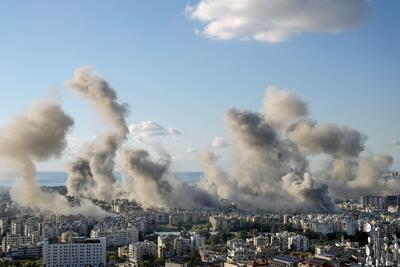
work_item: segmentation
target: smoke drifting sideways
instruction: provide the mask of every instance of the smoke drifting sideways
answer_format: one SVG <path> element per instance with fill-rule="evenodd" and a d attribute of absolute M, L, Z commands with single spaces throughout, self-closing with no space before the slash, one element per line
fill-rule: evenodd
<path fill-rule="evenodd" d="M 380 192 L 391 193 L 400 193 L 400 181 L 393 178 L 384 178 L 384 174 L 388 171 L 392 163 L 392 158 L 386 155 L 364 156 L 366 137 L 358 131 L 350 127 L 331 124 L 320 124 L 307 118 L 309 113 L 307 104 L 295 94 L 290 91 L 269 87 L 266 92 L 262 112 L 254 112 L 249 110 L 233 108 L 229 109 L 225 116 L 226 125 L 236 145 L 231 164 L 232 168 L 227 173 L 222 171 L 216 164 L 217 158 L 211 151 L 205 151 L 201 157 L 204 169 L 204 176 L 200 183 L 201 187 L 219 197 L 232 200 L 242 205 L 278 211 L 286 210 L 291 211 L 305 210 L 310 211 L 331 211 L 335 209 L 332 197 L 357 198 L 363 194 Z M 311 174 L 309 163 L 309 158 L 316 155 L 323 155 L 329 158 L 328 166 Z"/>
<path fill-rule="evenodd" d="M 12 164 L 18 174 L 18 179 L 11 191 L 11 195 L 12 199 L 21 205 L 43 213 L 57 213 L 66 215 L 73 214 L 83 214 L 95 217 L 102 217 L 107 214 L 91 202 L 86 200 L 82 201 L 80 206 L 71 206 L 65 197 L 57 193 L 47 192 L 43 191 L 38 184 L 36 178 L 36 170 L 34 161 L 41 161 L 60 156 L 66 145 L 66 135 L 73 124 L 73 120 L 63 112 L 62 108 L 56 103 L 50 101 L 36 102 L 24 113 L 11 120 L 0 132 L 0 156 Z"/>
<path fill-rule="evenodd" d="M 128 113 L 128 104 L 119 104 L 116 92 L 107 81 L 103 79 L 97 71 L 91 66 L 83 66 L 76 69 L 72 80 L 67 82 L 67 86 L 78 93 L 82 98 L 88 100 L 95 108 L 104 120 L 110 124 L 114 130 L 100 136 L 83 151 L 83 155 L 70 163 L 68 170 L 67 188 L 70 195 L 75 196 L 82 196 L 105 200 L 110 200 L 116 196 L 118 190 L 114 173 L 115 161 L 116 154 L 120 146 L 126 140 L 129 131 L 126 123 L 125 118 Z"/>

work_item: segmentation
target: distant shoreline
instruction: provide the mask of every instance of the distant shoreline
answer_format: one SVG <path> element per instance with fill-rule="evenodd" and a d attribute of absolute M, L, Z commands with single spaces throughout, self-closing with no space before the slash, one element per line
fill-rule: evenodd
<path fill-rule="evenodd" d="M 68 176 L 68 172 L 37 172 L 37 179 L 38 183 L 42 186 L 60 186 L 65 185 Z M 176 176 L 183 181 L 190 183 L 197 182 L 203 174 L 202 172 L 175 172 Z M 11 187 L 15 180 L 16 180 L 16 176 L 10 175 L 3 175 L 0 179 L 0 187 Z M 122 177 L 121 173 L 116 173 L 117 182 L 122 182 Z"/>

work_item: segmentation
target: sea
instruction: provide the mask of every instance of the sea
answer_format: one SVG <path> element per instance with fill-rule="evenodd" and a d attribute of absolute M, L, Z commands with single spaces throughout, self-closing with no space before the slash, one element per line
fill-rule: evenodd
<path fill-rule="evenodd" d="M 68 174 L 65 172 L 37 172 L 37 179 L 38 183 L 42 186 L 46 186 L 50 187 L 55 186 L 61 186 L 66 184 Z M 189 183 L 195 183 L 200 179 L 203 174 L 202 172 L 176 172 L 175 174 L 181 181 Z M 0 187 L 11 187 L 16 180 L 16 176 L 9 174 L 3 174 L 0 178 Z M 123 178 L 120 173 L 116 173 L 117 182 L 121 182 Z"/>

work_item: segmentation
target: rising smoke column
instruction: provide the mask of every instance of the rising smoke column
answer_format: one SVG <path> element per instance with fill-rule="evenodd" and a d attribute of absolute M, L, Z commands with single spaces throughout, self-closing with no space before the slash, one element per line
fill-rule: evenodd
<path fill-rule="evenodd" d="M 292 124 L 288 129 L 288 136 L 305 154 L 312 155 L 327 155 L 330 159 L 327 167 L 317 173 L 318 179 L 323 181 L 329 185 L 330 189 L 334 196 L 342 198 L 357 198 L 365 194 L 384 193 L 399 193 L 400 183 L 399 179 L 383 176 L 389 171 L 393 161 L 392 157 L 388 155 L 382 155 L 362 156 L 365 149 L 366 136 L 355 129 L 347 126 L 340 126 L 332 124 L 320 124 L 314 121 L 306 120 L 301 120 Z"/>
<path fill-rule="evenodd" d="M 351 127 L 332 124 L 321 124 L 308 118 L 309 111 L 306 103 L 295 94 L 291 92 L 270 87 L 267 90 L 262 113 L 242 109 L 230 108 L 226 114 L 226 125 L 235 143 L 236 147 L 231 170 L 227 173 L 222 172 L 215 164 L 215 157 L 211 156 L 203 157 L 203 163 L 205 170 L 205 176 L 201 183 L 204 188 L 221 197 L 228 197 L 240 203 L 271 209 L 295 209 L 327 211 L 332 210 L 334 206 L 330 196 L 356 198 L 363 194 L 380 192 L 389 193 L 400 193 L 400 183 L 398 179 L 383 176 L 389 171 L 393 158 L 387 155 L 364 156 L 366 136 Z M 329 158 L 329 165 L 311 174 L 308 160 L 309 156 L 324 156 Z"/>
<path fill-rule="evenodd" d="M 97 216 L 103 216 L 105 213 L 89 202 L 82 202 L 82 207 L 71 207 L 66 199 L 62 196 L 56 193 L 51 193 L 42 191 L 36 180 L 36 169 L 33 161 L 42 161 L 50 159 L 54 157 L 59 157 L 67 144 L 66 137 L 67 134 L 73 124 L 73 120 L 67 115 L 63 111 L 57 103 L 47 101 L 35 103 L 26 112 L 18 116 L 2 129 L 0 133 L 0 155 L 13 164 L 19 176 L 16 185 L 12 188 L 11 193 L 13 200 L 25 207 L 35 209 L 41 212 L 55 212 L 63 214 L 83 214 Z"/>
<path fill-rule="evenodd" d="M 178 208 L 185 208 L 208 207 L 217 205 L 217 200 L 205 191 L 182 182 L 176 177 L 169 172 L 171 160 L 169 155 L 163 151 L 159 151 L 160 159 L 157 163 L 151 159 L 149 153 L 144 150 L 136 150 L 130 149 L 124 151 L 124 168 L 127 174 L 124 187 L 130 192 L 129 198 L 133 199 L 146 208 L 155 207 Z"/>
<path fill-rule="evenodd" d="M 83 99 L 87 99 L 95 108 L 100 113 L 104 120 L 110 123 L 116 131 L 116 133 L 108 133 L 97 138 L 88 148 L 85 152 L 86 156 L 77 159 L 70 164 L 67 185 L 69 194 L 75 196 L 84 196 L 108 200 L 114 197 L 116 190 L 116 179 L 113 172 L 114 170 L 116 153 L 122 142 L 126 140 L 129 131 L 125 119 L 128 112 L 128 104 L 119 104 L 115 90 L 99 75 L 93 67 L 89 66 L 83 66 L 75 70 L 73 79 L 66 83 L 72 90 L 77 92 Z"/>
<path fill-rule="evenodd" d="M 113 172 L 115 164 L 115 156 L 123 141 L 127 139 L 128 130 L 125 119 L 128 104 L 119 104 L 115 90 L 90 66 L 84 66 L 77 69 L 72 80 L 67 83 L 71 89 L 78 92 L 81 97 L 90 101 L 106 121 L 111 123 L 117 134 L 110 133 L 96 139 L 94 143 L 90 144 L 86 150 L 86 156 L 79 158 L 70 164 L 67 186 L 69 194 L 76 196 L 83 196 L 111 200 L 117 192 L 116 180 Z M 207 193 L 182 182 L 169 172 L 170 156 L 166 153 L 160 152 L 161 159 L 158 163 L 151 160 L 147 151 L 143 150 L 128 150 L 124 154 L 124 165 L 126 173 L 123 189 L 130 199 L 134 199 L 145 207 L 194 207 L 215 205 L 216 200 Z"/>
<path fill-rule="evenodd" d="M 102 78 L 92 66 L 85 65 L 76 69 L 72 80 L 68 81 L 67 84 L 70 88 L 78 93 L 82 98 L 86 99 L 90 102 L 106 121 L 112 123 L 121 138 L 125 138 L 129 131 L 125 119 L 128 112 L 128 103 L 119 104 L 116 92 L 107 81 Z"/>
<path fill-rule="evenodd" d="M 314 185 L 312 181 L 311 176 L 307 176 L 305 171 L 308 169 L 308 161 L 291 141 L 280 135 L 267 121 L 263 114 L 246 110 L 240 110 L 233 108 L 226 113 L 226 123 L 229 131 L 236 142 L 238 151 L 232 171 L 232 177 L 237 183 L 240 190 L 238 196 L 239 200 L 246 202 L 259 207 L 270 206 L 269 209 L 296 209 L 317 210 L 328 211 L 333 209 L 333 203 L 329 197 L 320 198 L 320 196 L 327 193 L 326 188 Z M 291 179 L 285 179 L 289 174 Z M 289 183 L 294 185 L 289 187 Z"/>
<path fill-rule="evenodd" d="M 266 120 L 274 129 L 279 130 L 285 130 L 290 123 L 300 118 L 306 117 L 309 113 L 307 104 L 295 94 L 289 91 L 279 89 L 272 86 L 269 86 L 266 91 L 266 94 L 264 99 L 263 112 Z"/>
<path fill-rule="evenodd" d="M 273 128 L 261 113 L 242 109 L 230 108 L 225 116 L 226 125 L 236 144 L 236 151 L 233 160 L 233 166 L 228 174 L 220 170 L 215 164 L 215 155 L 208 151 L 203 155 L 204 177 L 200 184 L 211 192 L 221 197 L 230 199 L 242 206 L 248 206 L 277 211 L 288 210 L 294 211 L 298 210 L 329 211 L 335 209 L 326 185 L 315 185 L 311 175 L 305 171 L 308 167 L 308 161 L 290 140 L 282 139 L 277 130 Z M 277 122 L 280 128 L 282 124 Z"/>

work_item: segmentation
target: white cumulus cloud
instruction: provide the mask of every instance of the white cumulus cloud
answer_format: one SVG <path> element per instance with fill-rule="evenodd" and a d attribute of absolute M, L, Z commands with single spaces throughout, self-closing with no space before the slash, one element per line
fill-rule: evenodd
<path fill-rule="evenodd" d="M 152 121 L 143 121 L 136 124 L 133 124 L 129 126 L 129 130 L 131 135 L 135 138 L 144 138 L 152 136 L 160 136 L 173 135 L 177 135 L 181 134 L 181 132 L 174 128 L 166 128 L 156 122 Z"/>
<path fill-rule="evenodd" d="M 187 5 L 186 10 L 190 17 L 205 23 L 204 28 L 196 31 L 205 36 L 214 39 L 226 40 L 230 39 L 255 40 L 263 42 L 281 42 L 295 35 L 313 32 L 339 32 L 355 28 L 364 22 L 369 12 L 369 0 L 200 0 L 195 6 Z"/>
<path fill-rule="evenodd" d="M 221 148 L 229 146 L 229 144 L 225 141 L 223 137 L 215 137 L 212 143 L 212 147 L 219 148 Z"/>

